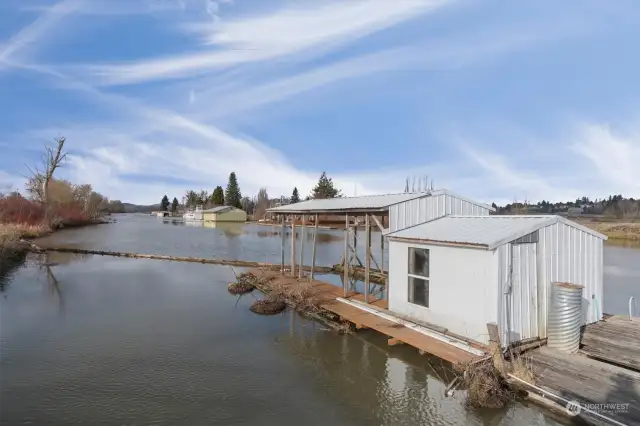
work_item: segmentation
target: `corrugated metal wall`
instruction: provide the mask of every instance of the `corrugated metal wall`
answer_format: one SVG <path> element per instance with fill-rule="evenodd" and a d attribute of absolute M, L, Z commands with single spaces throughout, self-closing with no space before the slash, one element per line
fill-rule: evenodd
<path fill-rule="evenodd" d="M 557 223 L 538 230 L 538 243 L 512 244 L 504 244 L 495 250 L 498 257 L 500 295 L 498 319 L 503 340 L 512 341 L 534 337 L 547 337 L 547 320 L 551 283 L 555 281 L 567 282 L 584 286 L 583 313 L 583 324 L 595 322 L 602 319 L 603 289 L 603 240 L 579 229 L 561 223 Z M 505 292 L 511 282 L 512 286 L 511 298 L 505 299 Z M 513 280 L 509 281 L 511 258 L 513 255 Z M 510 332 L 507 336 L 507 315 L 509 319 Z"/>
<path fill-rule="evenodd" d="M 539 231 L 540 260 L 544 260 L 539 264 L 541 291 L 540 296 L 543 312 L 547 312 L 550 293 L 550 286 L 553 281 L 567 282 L 584 286 L 583 297 L 583 324 L 595 322 L 602 319 L 603 293 L 603 240 L 595 236 L 581 230 L 559 222 L 555 224 L 544 228 Z M 546 338 L 546 315 L 542 315 L 541 320 L 541 336 Z"/>
<path fill-rule="evenodd" d="M 489 209 L 445 193 L 420 198 L 407 201 L 390 206 L 389 211 L 389 231 L 393 232 L 423 223 L 447 215 L 462 215 L 477 216 L 489 214 Z"/>
<path fill-rule="evenodd" d="M 497 250 L 499 261 L 500 298 L 498 318 L 499 318 L 499 327 L 502 332 L 501 338 L 504 344 L 538 336 L 538 314 L 537 287 L 538 283 L 537 276 L 537 243 L 529 243 L 513 244 L 501 245 Z"/>

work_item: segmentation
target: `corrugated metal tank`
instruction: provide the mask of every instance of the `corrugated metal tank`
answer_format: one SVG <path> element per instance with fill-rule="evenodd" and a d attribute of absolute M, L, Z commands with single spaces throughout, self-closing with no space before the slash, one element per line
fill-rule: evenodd
<path fill-rule="evenodd" d="M 583 287 L 579 285 L 554 282 L 551 288 L 551 296 L 548 317 L 548 326 L 547 330 L 548 338 L 547 343 L 548 347 L 569 353 L 574 353 L 578 351 L 580 343 L 580 330 L 582 323 L 581 309 L 582 305 Z"/>
<path fill-rule="evenodd" d="M 389 232 L 393 232 L 426 222 L 447 215 L 456 215 L 479 216 L 489 215 L 489 208 L 459 198 L 447 193 L 440 193 L 395 204 L 389 207 Z"/>

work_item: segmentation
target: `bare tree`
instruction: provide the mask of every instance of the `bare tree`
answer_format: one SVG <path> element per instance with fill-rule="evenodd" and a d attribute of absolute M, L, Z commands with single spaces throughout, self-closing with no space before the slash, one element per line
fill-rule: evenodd
<path fill-rule="evenodd" d="M 257 197 L 255 199 L 255 208 L 253 213 L 254 219 L 263 219 L 266 213 L 266 211 L 269 207 L 269 199 L 268 194 L 266 188 L 261 188 L 258 193 Z"/>
<path fill-rule="evenodd" d="M 55 140 L 57 145 L 55 149 L 47 146 L 43 155 L 42 165 L 37 166 L 33 169 L 27 166 L 31 174 L 31 176 L 26 184 L 27 190 L 36 200 L 46 204 L 48 201 L 49 189 L 49 185 L 57 168 L 60 166 L 65 159 L 67 154 L 63 152 L 64 144 L 67 138 L 61 137 Z"/>

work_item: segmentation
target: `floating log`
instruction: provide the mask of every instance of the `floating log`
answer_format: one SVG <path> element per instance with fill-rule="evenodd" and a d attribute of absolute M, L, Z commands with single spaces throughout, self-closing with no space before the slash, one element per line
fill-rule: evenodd
<path fill-rule="evenodd" d="M 238 260 L 175 256 L 111 251 L 82 249 L 65 247 L 39 247 L 32 243 L 27 242 L 29 245 L 29 250 L 37 253 L 50 252 L 85 254 L 130 258 L 174 261 L 206 264 L 223 265 L 251 268 L 263 268 L 271 270 L 281 270 L 282 265 L 273 263 Z M 314 272 L 322 274 L 341 274 L 343 270 L 342 265 L 335 265 L 331 267 L 313 266 Z M 371 271 L 371 281 L 383 285 L 386 281 L 386 277 L 378 272 Z M 360 276 L 364 277 L 364 268 L 355 268 L 356 277 Z M 306 271 L 311 271 L 311 266 L 304 265 L 300 267 Z"/>

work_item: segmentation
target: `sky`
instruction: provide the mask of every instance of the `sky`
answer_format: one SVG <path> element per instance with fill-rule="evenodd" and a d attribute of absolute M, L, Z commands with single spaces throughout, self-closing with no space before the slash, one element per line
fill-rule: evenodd
<path fill-rule="evenodd" d="M 1 0 L 0 15 L 0 192 L 23 187 L 28 165 L 36 165 L 45 146 L 64 135 L 69 156 L 57 176 L 78 183 L 88 183 L 109 198 L 141 204 L 158 203 L 163 195 L 180 198 L 187 189 L 212 191 L 218 184 L 225 187 L 230 172 L 236 172 L 243 195 L 254 196 L 264 186 L 271 197 L 290 196 L 295 185 L 304 197 L 325 170 L 346 196 L 403 192 L 406 176 L 428 176 L 435 186 L 488 203 L 606 197 L 612 193 L 640 199 L 640 57 L 637 44 L 640 39 L 640 3 L 635 0 L 496 1 L 479 0 Z"/>

